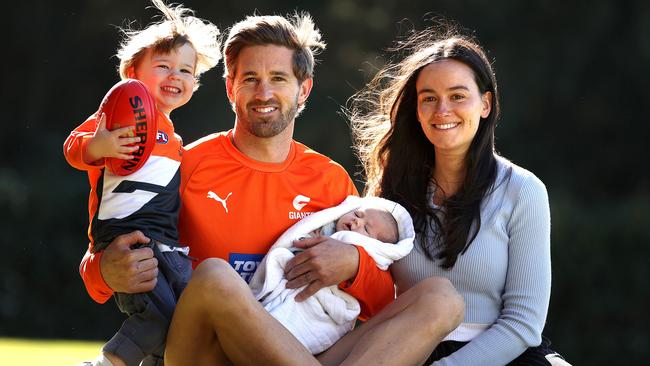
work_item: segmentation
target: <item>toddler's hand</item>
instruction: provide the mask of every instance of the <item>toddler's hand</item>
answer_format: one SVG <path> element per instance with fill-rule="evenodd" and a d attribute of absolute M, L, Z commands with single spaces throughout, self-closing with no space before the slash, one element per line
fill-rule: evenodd
<path fill-rule="evenodd" d="M 106 115 L 102 113 L 96 130 L 94 136 L 88 144 L 84 156 L 84 160 L 88 165 L 102 158 L 110 157 L 128 160 L 133 159 L 131 153 L 137 150 L 138 146 L 127 146 L 140 141 L 140 137 L 133 137 L 134 126 L 120 128 L 110 131 L 106 129 Z"/>

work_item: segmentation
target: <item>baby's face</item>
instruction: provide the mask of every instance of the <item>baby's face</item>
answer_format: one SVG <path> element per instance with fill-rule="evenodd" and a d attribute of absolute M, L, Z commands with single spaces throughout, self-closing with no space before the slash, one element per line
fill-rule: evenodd
<path fill-rule="evenodd" d="M 340 217 L 336 224 L 336 231 L 346 230 L 353 231 L 378 240 L 389 243 L 396 243 L 398 236 L 397 227 L 391 214 L 374 208 L 363 208 L 350 212 Z"/>

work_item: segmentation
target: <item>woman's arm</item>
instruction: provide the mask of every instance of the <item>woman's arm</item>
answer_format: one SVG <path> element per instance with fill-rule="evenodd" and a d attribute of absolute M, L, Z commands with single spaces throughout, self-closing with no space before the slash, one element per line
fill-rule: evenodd
<path fill-rule="evenodd" d="M 539 345 L 547 313 L 551 286 L 550 241 L 550 214 L 547 191 L 542 182 L 531 174 L 524 177 L 507 228 L 508 240 L 508 268 L 503 296 L 503 309 L 499 317 L 493 325 L 455 353 L 434 363 L 434 365 L 505 365 L 529 348 Z"/>

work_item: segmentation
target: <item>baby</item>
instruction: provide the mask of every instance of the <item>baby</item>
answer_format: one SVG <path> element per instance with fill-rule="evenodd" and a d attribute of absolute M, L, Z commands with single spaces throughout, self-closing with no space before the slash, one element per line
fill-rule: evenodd
<path fill-rule="evenodd" d="M 390 212 L 383 208 L 361 207 L 359 209 L 346 213 L 337 220 L 311 232 L 309 236 L 330 236 L 336 232 L 343 231 L 352 231 L 378 240 L 384 243 L 389 243 L 396 244 L 399 238 L 398 224 L 395 218 Z"/>
<path fill-rule="evenodd" d="M 313 355 L 325 350 L 352 329 L 360 312 L 360 306 L 357 300 L 335 286 L 325 287 L 304 301 L 298 302 L 293 298 L 305 288 L 287 289 L 284 268 L 289 260 L 294 257 L 293 241 L 308 236 L 325 235 L 346 243 L 360 246 L 373 258 L 380 269 L 386 270 L 391 263 L 407 255 L 412 248 L 415 234 L 411 217 L 403 207 L 396 203 L 382 198 L 349 196 L 339 205 L 315 213 L 302 219 L 287 230 L 276 242 L 264 258 L 251 280 L 250 285 L 253 293 L 269 313 L 284 325 Z"/>

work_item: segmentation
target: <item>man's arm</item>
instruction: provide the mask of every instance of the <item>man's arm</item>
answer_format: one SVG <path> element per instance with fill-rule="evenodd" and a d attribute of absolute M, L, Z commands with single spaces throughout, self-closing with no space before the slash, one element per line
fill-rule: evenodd
<path fill-rule="evenodd" d="M 137 293 L 151 291 L 156 285 L 158 272 L 157 259 L 153 257 L 153 251 L 147 247 L 132 249 L 132 245 L 149 243 L 149 239 L 140 231 L 135 231 L 130 233 L 121 235 L 115 238 L 104 251 L 97 253 L 86 252 L 80 265 L 80 273 L 89 294 L 96 302 L 104 303 L 111 297 L 114 291 L 128 293 Z"/>
<path fill-rule="evenodd" d="M 364 321 L 375 315 L 395 299 L 395 289 L 393 280 L 390 271 L 385 271 L 378 268 L 374 259 L 361 246 L 351 245 L 359 251 L 359 266 L 358 273 L 354 281 L 347 281 L 338 285 L 342 290 L 354 297 L 359 301 L 361 308 L 361 312 L 359 318 Z"/>
<path fill-rule="evenodd" d="M 90 250 L 90 245 L 82 260 L 79 267 L 79 271 L 87 291 L 91 298 L 95 301 L 101 304 L 105 303 L 112 295 L 113 291 L 104 281 L 101 275 L 100 264 L 102 252 L 93 254 Z"/>

